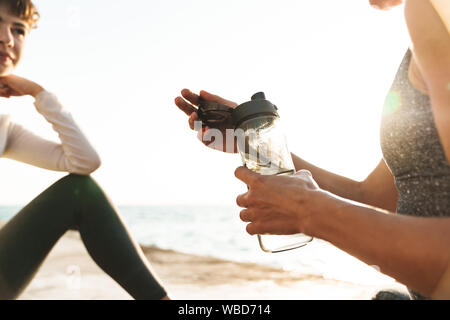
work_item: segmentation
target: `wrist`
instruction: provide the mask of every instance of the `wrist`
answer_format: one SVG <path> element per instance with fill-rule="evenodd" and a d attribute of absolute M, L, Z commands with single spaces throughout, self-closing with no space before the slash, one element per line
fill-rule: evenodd
<path fill-rule="evenodd" d="M 42 92 L 44 91 L 44 88 L 37 84 L 34 84 L 29 94 L 30 95 L 35 98 Z"/>
<path fill-rule="evenodd" d="M 345 213 L 349 210 L 351 203 L 342 200 L 329 192 L 321 190 L 317 194 L 314 198 L 315 198 L 314 204 L 309 211 L 304 223 L 302 232 L 310 236 L 329 241 L 339 228 L 339 224 L 344 220 Z"/>

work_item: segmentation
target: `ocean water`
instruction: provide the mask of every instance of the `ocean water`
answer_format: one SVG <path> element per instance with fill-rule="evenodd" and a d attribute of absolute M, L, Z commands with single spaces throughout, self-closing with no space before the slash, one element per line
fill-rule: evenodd
<path fill-rule="evenodd" d="M 307 275 L 320 275 L 328 279 L 333 279 L 368 285 L 391 285 L 395 280 L 378 272 L 375 267 L 368 266 L 351 256 L 322 240 L 315 239 L 305 247 L 286 252 L 270 254 L 262 251 L 259 247 L 257 237 L 248 235 L 245 230 L 245 224 L 239 218 L 240 209 L 236 206 L 118 206 L 120 214 L 134 238 L 142 245 L 150 245 L 165 249 L 205 256 L 215 257 L 234 261 L 256 263 L 281 268 L 287 271 Z M 0 220 L 7 221 L 15 215 L 21 208 L 17 207 L 0 207 Z"/>

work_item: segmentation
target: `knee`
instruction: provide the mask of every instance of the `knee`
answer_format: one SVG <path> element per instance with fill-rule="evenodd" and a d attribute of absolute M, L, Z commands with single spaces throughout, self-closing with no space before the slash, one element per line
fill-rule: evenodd
<path fill-rule="evenodd" d="M 66 188 L 70 190 L 71 193 L 77 197 L 95 196 L 96 195 L 102 194 L 102 190 L 96 182 L 91 176 L 87 176 L 74 174 L 70 174 L 57 182 L 62 185 Z"/>

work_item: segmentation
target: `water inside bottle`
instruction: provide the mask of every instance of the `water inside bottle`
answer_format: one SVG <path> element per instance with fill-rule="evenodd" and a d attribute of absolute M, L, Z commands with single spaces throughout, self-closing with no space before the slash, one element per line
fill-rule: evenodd
<path fill-rule="evenodd" d="M 287 176 L 295 174 L 295 167 L 287 147 L 286 140 L 281 130 L 277 129 L 278 120 L 274 118 L 259 117 L 251 122 L 251 129 L 246 129 L 246 135 L 241 139 L 239 148 L 244 165 L 249 169 L 262 175 L 285 175 Z M 301 247 L 312 241 L 312 237 L 302 234 L 296 234 L 292 235 L 258 235 L 259 245 L 264 252 L 273 253 L 285 251 Z"/>
<path fill-rule="evenodd" d="M 246 129 L 245 136 L 241 138 L 241 144 L 239 149 L 241 153 L 242 159 L 247 168 L 257 173 L 264 175 L 275 175 L 284 174 L 289 175 L 295 173 L 294 166 L 292 162 L 292 158 L 286 146 L 286 140 L 283 134 L 275 125 L 279 122 L 275 119 L 263 117 L 253 120 L 251 129 Z"/>

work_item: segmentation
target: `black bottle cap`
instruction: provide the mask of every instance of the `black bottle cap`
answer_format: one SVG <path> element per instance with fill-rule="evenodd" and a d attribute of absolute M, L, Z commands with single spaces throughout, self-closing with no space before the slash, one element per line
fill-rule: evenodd
<path fill-rule="evenodd" d="M 232 108 L 225 105 L 219 103 L 206 101 L 199 96 L 199 103 L 198 114 L 199 120 L 203 122 L 203 127 L 207 126 L 211 128 L 216 128 L 220 129 L 232 127 Z"/>
<path fill-rule="evenodd" d="M 262 91 L 252 96 L 251 101 L 244 103 L 240 105 L 232 111 L 233 124 L 236 129 L 242 122 L 257 116 L 266 115 L 270 115 L 274 116 L 279 117 L 276 106 L 266 99 L 265 95 Z"/>

